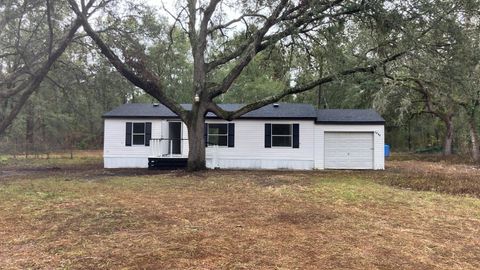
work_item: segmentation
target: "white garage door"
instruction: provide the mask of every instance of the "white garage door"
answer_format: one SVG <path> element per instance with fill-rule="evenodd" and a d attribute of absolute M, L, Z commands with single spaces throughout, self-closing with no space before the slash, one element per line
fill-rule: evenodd
<path fill-rule="evenodd" d="M 325 132 L 325 169 L 373 169 L 373 133 L 369 132 Z"/>

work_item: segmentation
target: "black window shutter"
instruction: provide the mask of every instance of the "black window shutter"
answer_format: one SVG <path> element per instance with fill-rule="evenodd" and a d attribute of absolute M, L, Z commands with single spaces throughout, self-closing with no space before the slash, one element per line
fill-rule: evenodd
<path fill-rule="evenodd" d="M 145 125 L 145 146 L 149 146 L 150 144 L 151 135 L 152 127 L 152 123 L 150 122 L 146 122 Z"/>
<path fill-rule="evenodd" d="M 205 123 L 204 132 L 205 147 L 208 147 L 208 123 Z"/>
<path fill-rule="evenodd" d="M 293 124 L 293 148 L 299 148 L 299 124 Z"/>
<path fill-rule="evenodd" d="M 271 148 L 271 124 L 265 124 L 265 148 Z"/>
<path fill-rule="evenodd" d="M 132 144 L 132 122 L 127 122 L 126 125 L 126 136 L 125 145 L 127 146 L 131 146 Z"/>
<path fill-rule="evenodd" d="M 228 123 L 228 147 L 234 147 L 235 135 L 235 127 L 234 123 Z"/>

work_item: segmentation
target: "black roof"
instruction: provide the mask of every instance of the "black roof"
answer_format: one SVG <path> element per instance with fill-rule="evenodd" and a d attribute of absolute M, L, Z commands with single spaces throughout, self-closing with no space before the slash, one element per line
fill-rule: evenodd
<path fill-rule="evenodd" d="M 386 120 L 384 120 L 379 113 L 372 109 L 322 109 L 317 111 L 317 123 L 338 124 L 356 124 L 360 123 L 369 124 L 384 124 Z"/>
<path fill-rule="evenodd" d="M 282 103 L 278 103 L 277 107 L 271 104 L 245 114 L 239 118 L 260 119 L 276 118 L 291 119 L 316 119 L 316 110 L 312 105 L 306 104 Z M 178 116 L 164 105 L 160 104 L 157 106 L 150 104 L 130 103 L 132 104 L 124 104 L 103 115 L 104 118 L 178 118 Z M 223 110 L 232 111 L 242 108 L 243 104 L 218 104 Z M 181 104 L 181 106 L 187 110 L 191 110 L 191 104 Z M 217 118 L 217 116 L 212 113 L 208 113 L 206 118 Z"/>
<path fill-rule="evenodd" d="M 278 106 L 271 104 L 245 114 L 239 118 L 246 119 L 310 119 L 314 120 L 318 123 L 339 124 L 384 124 L 385 120 L 373 109 L 328 109 L 316 110 L 312 105 L 296 103 L 278 103 Z M 124 104 L 103 115 L 104 118 L 178 118 L 178 116 L 164 105 L 160 104 L 157 107 L 152 104 L 132 103 L 128 104 Z M 220 107 L 228 111 L 233 111 L 241 108 L 244 104 L 219 104 Z M 191 110 L 191 104 L 180 104 L 187 110 Z M 218 118 L 212 113 L 208 113 L 206 118 Z"/>

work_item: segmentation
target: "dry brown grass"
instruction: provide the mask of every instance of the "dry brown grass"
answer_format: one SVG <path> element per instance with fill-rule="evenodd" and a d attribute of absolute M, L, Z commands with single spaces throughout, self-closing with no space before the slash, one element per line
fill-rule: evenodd
<path fill-rule="evenodd" d="M 413 171 L 417 163 L 410 164 L 397 161 L 389 163 L 389 169 L 384 172 L 336 171 L 326 172 L 214 171 L 192 174 L 181 172 L 151 172 L 144 170 L 104 170 L 97 164 L 87 162 L 77 166 L 56 164 L 53 169 L 23 171 L 19 166 L 3 166 L 0 170 L 21 173 L 0 176 L 0 268 L 9 269 L 93 269 L 380 269 L 480 269 L 480 199 L 474 197 L 454 196 L 442 193 L 406 190 L 384 185 L 387 178 L 404 174 L 406 179 L 421 178 L 433 171 L 446 178 L 462 179 L 477 174 L 470 171 L 455 173 L 448 166 L 443 169 L 427 163 L 422 165 L 426 171 Z"/>
<path fill-rule="evenodd" d="M 405 161 L 391 161 L 387 163 L 387 170 L 379 173 L 375 175 L 375 180 L 391 185 L 416 190 L 434 191 L 452 194 L 470 195 L 480 197 L 480 166 L 469 164 L 453 164 L 447 161 L 439 161 L 435 162 L 412 160 Z"/>

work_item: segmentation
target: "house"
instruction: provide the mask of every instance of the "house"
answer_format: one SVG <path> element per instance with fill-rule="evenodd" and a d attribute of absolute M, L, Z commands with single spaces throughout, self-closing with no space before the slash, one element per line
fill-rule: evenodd
<path fill-rule="evenodd" d="M 379 170 L 384 169 L 384 119 L 374 110 L 329 109 L 319 110 L 308 104 L 292 104 L 282 103 L 268 105 L 244 115 L 238 119 L 228 122 L 211 113 L 206 114 L 206 162 L 208 168 L 263 169 L 293 169 L 300 170 L 323 169 L 370 169 Z M 168 168 L 185 166 L 188 155 L 188 133 L 185 124 L 181 122 L 177 115 L 162 104 L 124 104 L 104 114 L 104 168 Z M 240 108 L 242 104 L 220 104 L 224 110 L 234 110 Z M 182 104 L 185 109 L 191 109 L 191 104 Z"/>

